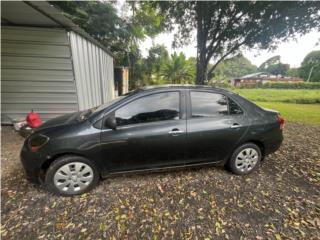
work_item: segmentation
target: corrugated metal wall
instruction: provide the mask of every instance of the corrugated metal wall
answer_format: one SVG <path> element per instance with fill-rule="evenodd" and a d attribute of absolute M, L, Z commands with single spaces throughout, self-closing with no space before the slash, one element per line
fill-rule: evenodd
<path fill-rule="evenodd" d="M 112 100 L 114 97 L 113 59 L 110 55 L 94 44 L 74 32 L 70 32 L 70 42 L 72 54 L 74 72 L 78 97 L 79 109 L 81 110 L 93 107 Z"/>
<path fill-rule="evenodd" d="M 2 59 L 1 84 L 1 91 L 2 123 L 7 123 L 9 122 L 5 115 L 8 115 L 14 119 L 24 118 L 28 112 L 32 109 L 40 113 L 43 120 L 45 120 L 66 113 L 78 110 L 76 90 L 72 66 L 70 48 L 66 30 L 40 28 L 6 27 L 2 25 L 1 36 L 2 41 L 1 54 Z"/>

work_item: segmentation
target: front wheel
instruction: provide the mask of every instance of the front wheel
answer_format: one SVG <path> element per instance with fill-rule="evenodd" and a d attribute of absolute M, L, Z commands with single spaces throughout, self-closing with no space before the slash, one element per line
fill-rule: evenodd
<path fill-rule="evenodd" d="M 94 163 L 87 159 L 82 157 L 76 156 L 64 156 L 57 159 L 51 164 L 46 173 L 45 182 L 46 186 L 49 191 L 59 195 L 67 196 L 71 196 L 81 194 L 90 191 L 98 183 L 99 179 L 99 173 Z"/>
<path fill-rule="evenodd" d="M 262 157 L 260 148 L 256 145 L 252 143 L 248 143 L 239 147 L 235 150 L 227 164 L 228 168 L 234 173 L 240 175 L 244 175 L 248 174 L 252 172 L 259 167 L 260 162 Z"/>

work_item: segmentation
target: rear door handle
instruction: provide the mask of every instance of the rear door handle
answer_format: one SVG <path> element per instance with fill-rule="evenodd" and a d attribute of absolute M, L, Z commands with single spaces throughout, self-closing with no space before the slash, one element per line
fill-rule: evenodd
<path fill-rule="evenodd" d="M 234 123 L 234 124 L 230 126 L 230 128 L 235 129 L 239 128 L 240 127 L 242 126 L 237 123 Z"/>
<path fill-rule="evenodd" d="M 177 136 L 185 132 L 176 128 L 175 128 L 170 131 L 168 133 L 173 136 Z"/>

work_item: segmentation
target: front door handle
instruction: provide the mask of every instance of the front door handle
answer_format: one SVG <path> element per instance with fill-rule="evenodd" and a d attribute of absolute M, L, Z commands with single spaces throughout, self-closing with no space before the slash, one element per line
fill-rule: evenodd
<path fill-rule="evenodd" d="M 170 131 L 168 133 L 173 136 L 177 136 L 185 132 L 176 128 L 175 128 Z"/>
<path fill-rule="evenodd" d="M 240 126 L 241 128 L 241 125 L 237 123 L 234 123 L 234 124 L 230 126 L 230 128 L 235 129 L 239 128 Z"/>

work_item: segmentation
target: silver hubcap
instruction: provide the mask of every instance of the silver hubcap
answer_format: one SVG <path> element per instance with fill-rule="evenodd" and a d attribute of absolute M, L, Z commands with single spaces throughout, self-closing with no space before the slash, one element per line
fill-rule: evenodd
<path fill-rule="evenodd" d="M 257 163 L 259 159 L 259 157 L 258 153 L 255 149 L 251 148 L 247 148 L 245 149 L 244 149 L 237 155 L 235 163 L 236 164 L 236 168 L 242 172 L 248 172 L 254 168 Z"/>
<path fill-rule="evenodd" d="M 89 186 L 93 179 L 93 172 L 92 168 L 88 165 L 84 163 L 80 162 L 73 162 L 64 165 L 57 170 L 54 176 L 54 183 L 55 185 L 60 191 L 72 194 L 72 193 L 76 193 L 87 188 Z"/>

